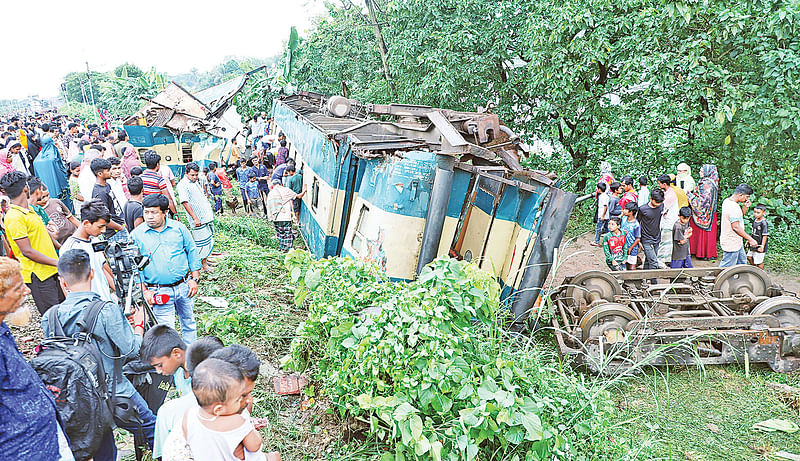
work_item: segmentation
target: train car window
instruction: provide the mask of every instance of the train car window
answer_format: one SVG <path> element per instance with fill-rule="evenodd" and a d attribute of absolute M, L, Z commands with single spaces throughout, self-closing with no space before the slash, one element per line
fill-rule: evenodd
<path fill-rule="evenodd" d="M 185 145 L 183 146 L 182 147 L 182 161 L 185 165 L 185 163 L 189 163 L 193 161 L 193 156 L 192 147 L 191 145 L 187 146 Z"/>
<path fill-rule="evenodd" d="M 364 243 L 367 239 L 366 234 L 370 226 L 370 211 L 368 206 L 362 205 L 361 209 L 360 209 L 351 244 L 356 253 L 361 254 Z"/>
<path fill-rule="evenodd" d="M 313 179 L 311 195 L 311 204 L 312 210 L 316 211 L 318 205 L 319 193 L 319 182 L 317 177 L 314 177 Z"/>

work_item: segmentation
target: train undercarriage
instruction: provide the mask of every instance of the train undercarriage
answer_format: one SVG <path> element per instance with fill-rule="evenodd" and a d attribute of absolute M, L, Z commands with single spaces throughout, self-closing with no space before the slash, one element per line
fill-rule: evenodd
<path fill-rule="evenodd" d="M 690 365 L 698 364 L 765 363 L 778 372 L 800 371 L 800 300 L 797 295 L 773 284 L 766 272 L 754 266 L 741 265 L 727 268 L 702 268 L 607 272 L 592 270 L 569 277 L 549 297 L 551 318 L 560 352 L 596 373 L 634 372 L 644 366 L 677 364 Z"/>

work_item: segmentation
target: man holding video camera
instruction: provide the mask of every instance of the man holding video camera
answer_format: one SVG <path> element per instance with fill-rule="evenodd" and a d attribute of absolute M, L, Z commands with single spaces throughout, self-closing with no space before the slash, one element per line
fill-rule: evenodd
<path fill-rule="evenodd" d="M 142 288 L 144 299 L 152 306 L 154 314 L 158 323 L 174 327 L 176 312 L 180 321 L 183 340 L 188 344 L 196 340 L 196 324 L 193 311 L 194 304 L 193 299 L 199 288 L 199 271 L 202 265 L 193 237 L 187 228 L 181 223 L 166 216 L 170 205 L 169 199 L 162 194 L 154 194 L 143 197 L 143 214 L 145 225 L 140 225 L 131 233 L 131 237 L 143 256 L 149 257 L 149 263 L 142 271 L 144 281 Z"/>
<path fill-rule="evenodd" d="M 109 209 L 99 199 L 93 199 L 84 203 L 80 210 L 81 224 L 72 235 L 65 242 L 60 249 L 62 253 L 72 249 L 82 249 L 89 254 L 91 265 L 95 275 L 92 281 L 91 287 L 93 292 L 99 295 L 102 300 L 110 302 L 115 301 L 112 297 L 114 286 L 111 270 L 102 251 L 94 247 L 98 241 L 98 237 L 106 231 L 106 227 L 111 219 Z"/>

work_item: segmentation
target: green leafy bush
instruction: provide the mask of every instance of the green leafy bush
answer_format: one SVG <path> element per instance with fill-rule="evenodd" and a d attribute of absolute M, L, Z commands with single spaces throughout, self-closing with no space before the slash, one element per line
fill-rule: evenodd
<path fill-rule="evenodd" d="M 466 263 L 440 258 L 424 269 L 417 282 L 389 283 L 369 264 L 341 258 L 313 261 L 306 253 L 294 251 L 285 260 L 296 284 L 297 302 L 309 301 L 309 318 L 297 328 L 297 335 L 283 364 L 300 371 L 316 363 L 316 376 L 342 416 L 348 415 L 368 421 L 370 433 L 393 449 L 382 456 L 382 461 L 413 459 L 502 459 L 517 460 L 598 458 L 598 450 L 613 458 L 612 449 L 597 450 L 606 440 L 598 435 L 606 425 L 611 406 L 608 393 L 589 386 L 547 365 L 553 358 L 528 342 L 514 339 L 498 325 L 506 319 L 506 311 L 499 309 L 499 286 L 491 276 Z"/>
<path fill-rule="evenodd" d="M 252 309 L 238 308 L 231 308 L 222 313 L 215 311 L 207 311 L 198 315 L 198 319 L 199 329 L 206 334 L 217 336 L 226 344 L 240 343 L 250 338 L 265 336 L 266 330 L 261 314 L 257 311 Z"/>
<path fill-rule="evenodd" d="M 246 216 L 228 217 L 215 219 L 215 225 L 219 231 L 238 235 L 248 239 L 257 244 L 267 248 L 276 248 L 274 233 L 274 229 L 270 221 L 265 220 L 253 219 Z"/>

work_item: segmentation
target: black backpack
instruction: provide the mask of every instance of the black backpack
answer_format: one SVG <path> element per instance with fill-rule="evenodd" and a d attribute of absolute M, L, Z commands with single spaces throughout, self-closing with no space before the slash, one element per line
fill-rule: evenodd
<path fill-rule="evenodd" d="M 107 376 L 103 364 L 101 353 L 93 336 L 93 332 L 100 312 L 106 303 L 99 299 L 90 304 L 79 322 L 80 332 L 72 337 L 66 336 L 58 316 L 58 304 L 47 310 L 48 322 L 48 330 L 35 358 L 29 362 L 47 387 L 54 395 L 58 411 L 70 441 L 70 448 L 78 461 L 90 459 L 94 456 L 107 432 L 114 427 L 113 410 L 114 406 L 113 391 L 108 388 Z"/>

